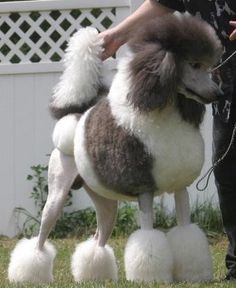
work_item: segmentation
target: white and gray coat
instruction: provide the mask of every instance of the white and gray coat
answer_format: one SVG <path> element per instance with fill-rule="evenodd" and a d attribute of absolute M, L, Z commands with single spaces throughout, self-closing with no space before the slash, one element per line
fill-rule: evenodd
<path fill-rule="evenodd" d="M 130 51 L 119 63 L 117 72 L 109 90 L 103 87 L 101 79 L 102 62 L 99 57 L 102 50 L 102 40 L 95 29 L 89 28 L 78 32 L 72 37 L 65 57 L 65 70 L 54 92 L 50 105 L 51 112 L 58 119 L 53 136 L 55 149 L 52 153 L 49 165 L 49 196 L 43 212 L 41 227 L 36 243 L 37 249 L 42 252 L 45 248 L 45 241 L 59 214 L 71 186 L 84 187 L 96 206 L 98 228 L 93 239 L 78 246 L 72 260 L 72 272 L 76 281 L 89 280 L 117 279 L 117 270 L 114 255 L 111 249 L 106 243 L 111 233 L 116 217 L 118 200 L 139 200 L 141 230 L 131 235 L 126 248 L 125 257 L 126 278 L 130 280 L 167 282 L 176 281 L 209 281 L 212 277 L 212 266 L 206 238 L 196 225 L 190 224 L 189 202 L 186 187 L 192 183 L 200 173 L 204 159 L 204 143 L 199 129 L 205 110 L 204 104 L 215 102 L 222 92 L 210 77 L 209 70 L 219 59 L 221 52 L 221 45 L 212 28 L 204 22 L 186 14 L 174 14 L 146 23 L 129 42 Z M 178 228 L 169 232 L 167 236 L 161 231 L 153 230 L 152 209 L 153 197 L 166 192 L 175 194 Z M 15 264 L 9 264 L 9 276 L 13 283 L 32 279 L 32 274 L 21 272 L 20 281 L 14 270 Z M 53 257 L 45 252 L 51 270 Z M 47 280 L 53 280 L 50 272 Z M 18 257 L 12 256 L 11 263 Z"/>

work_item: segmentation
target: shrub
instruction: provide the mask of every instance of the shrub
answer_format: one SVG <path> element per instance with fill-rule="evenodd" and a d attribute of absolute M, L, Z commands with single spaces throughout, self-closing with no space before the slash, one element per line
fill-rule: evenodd
<path fill-rule="evenodd" d="M 220 209 L 218 206 L 213 205 L 211 200 L 201 203 L 197 200 L 193 206 L 192 208 L 191 217 L 192 222 L 194 222 L 198 224 L 208 235 L 209 236 L 213 237 L 217 234 L 222 234 L 223 232 L 223 227 Z"/>

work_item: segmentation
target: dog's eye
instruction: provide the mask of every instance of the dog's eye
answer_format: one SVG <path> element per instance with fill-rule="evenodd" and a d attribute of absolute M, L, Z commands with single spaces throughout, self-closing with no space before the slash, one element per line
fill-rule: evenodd
<path fill-rule="evenodd" d="M 191 67 L 194 69 L 200 69 L 202 67 L 201 63 L 197 62 L 193 63 L 190 63 Z"/>

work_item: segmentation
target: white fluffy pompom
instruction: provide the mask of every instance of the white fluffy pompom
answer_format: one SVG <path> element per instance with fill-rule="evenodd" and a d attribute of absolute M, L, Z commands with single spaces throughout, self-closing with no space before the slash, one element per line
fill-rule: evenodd
<path fill-rule="evenodd" d="M 72 257 L 71 267 L 74 278 L 76 282 L 87 280 L 96 280 L 100 281 L 109 279 L 112 280 L 118 280 L 118 275 L 116 262 L 114 254 L 113 249 L 107 245 L 104 247 L 99 247 L 94 239 L 90 239 L 78 245 Z"/>
<path fill-rule="evenodd" d="M 127 280 L 135 281 L 139 282 L 152 282 L 150 281 L 163 282 L 168 283 L 172 281 L 173 260 L 172 257 L 168 242 L 164 233 L 156 230 L 138 230 L 131 235 L 128 241 L 125 251 L 125 264 L 126 276 Z"/>
<path fill-rule="evenodd" d="M 174 228 L 167 234 L 167 238 L 170 244 L 172 251 L 174 259 L 174 280 L 180 282 L 186 281 L 189 282 L 200 282 L 211 281 L 213 277 L 212 259 L 210 253 L 206 236 L 204 234 L 198 226 L 194 224 L 189 224 L 191 225 L 179 226 Z"/>
<path fill-rule="evenodd" d="M 54 106 L 61 108 L 71 105 L 82 105 L 90 101 L 97 96 L 97 90 L 100 83 L 100 72 L 102 61 L 100 58 L 102 51 L 103 40 L 99 37 L 98 32 L 95 28 L 88 27 L 86 28 L 82 28 L 71 37 L 65 54 L 64 65 L 65 69 L 59 81 L 54 90 L 53 101 Z"/>
<path fill-rule="evenodd" d="M 37 238 L 30 239 L 24 239 L 18 242 L 14 250 L 12 251 L 8 271 L 8 277 L 10 282 L 17 283 L 25 282 L 40 283 L 47 283 L 53 281 L 53 274 L 52 276 L 53 268 L 53 261 L 56 255 L 56 251 L 52 244 L 46 242 L 42 250 L 36 249 Z"/>

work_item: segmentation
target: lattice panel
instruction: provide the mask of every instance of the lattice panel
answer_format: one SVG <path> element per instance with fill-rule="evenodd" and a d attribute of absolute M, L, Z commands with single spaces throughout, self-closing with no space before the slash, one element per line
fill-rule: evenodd
<path fill-rule="evenodd" d="M 81 27 L 91 26 L 96 27 L 100 32 L 108 28 L 115 22 L 116 14 L 116 9 L 104 9 L 97 8 L 93 9 L 87 9 L 65 10 L 61 11 L 57 10 L 49 11 L 13 13 L 0 14 L 0 63 L 48 63 L 61 61 L 69 38 L 73 33 Z"/>

